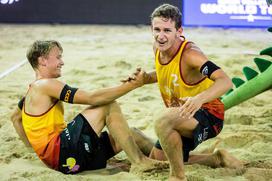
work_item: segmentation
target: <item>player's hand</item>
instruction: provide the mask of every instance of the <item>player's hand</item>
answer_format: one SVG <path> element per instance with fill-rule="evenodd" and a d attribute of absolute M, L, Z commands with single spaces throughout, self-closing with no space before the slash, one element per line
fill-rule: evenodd
<path fill-rule="evenodd" d="M 136 87 L 140 87 L 144 85 L 144 79 L 146 72 L 140 68 L 137 68 L 135 73 L 133 75 L 133 79 L 132 79 L 128 82 L 131 83 L 135 85 Z"/>
<path fill-rule="evenodd" d="M 194 115 L 196 112 L 196 111 L 200 109 L 203 103 L 197 98 L 197 96 L 193 97 L 187 97 L 180 99 L 184 102 L 180 108 L 180 115 L 181 117 L 191 119 Z"/>
<path fill-rule="evenodd" d="M 139 73 L 141 70 L 141 68 L 137 68 L 135 72 L 127 77 L 127 78 L 121 80 L 121 82 L 125 83 L 128 82 L 129 82 L 136 79 L 136 77 Z"/>

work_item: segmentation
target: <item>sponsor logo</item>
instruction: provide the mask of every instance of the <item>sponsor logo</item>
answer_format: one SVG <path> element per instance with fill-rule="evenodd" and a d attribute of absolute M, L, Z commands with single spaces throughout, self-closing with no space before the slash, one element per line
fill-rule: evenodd
<path fill-rule="evenodd" d="M 66 127 L 64 130 L 65 135 L 69 141 L 70 139 L 71 141 L 70 133 L 69 135 L 69 131 Z"/>
<path fill-rule="evenodd" d="M 206 76 L 207 74 L 208 76 L 208 66 L 205 66 L 202 71 L 202 74 Z"/>
<path fill-rule="evenodd" d="M 20 0 L 0 0 L 0 4 L 7 5 L 13 4 L 19 1 Z"/>
<path fill-rule="evenodd" d="M 201 144 L 202 140 L 202 134 L 199 134 L 198 136 L 198 140 Z"/>
<path fill-rule="evenodd" d="M 208 128 L 204 128 L 203 133 L 203 140 L 206 140 L 208 137 L 208 130 L 207 132 Z"/>
<path fill-rule="evenodd" d="M 212 3 L 201 3 L 200 6 L 200 11 L 204 14 L 212 14 L 225 15 L 229 15 L 229 19 L 238 20 L 245 20 L 248 22 L 252 22 L 260 20 L 265 21 L 271 21 L 272 19 L 271 14 L 272 16 L 272 7 L 269 6 L 272 4 L 272 0 L 230 0 L 218 0 Z"/>
<path fill-rule="evenodd" d="M 89 153 L 90 153 L 90 149 L 88 144 L 86 143 L 84 143 L 85 150 Z"/>
<path fill-rule="evenodd" d="M 203 135 L 201 132 L 198 136 L 198 140 L 201 144 L 201 142 L 206 140 L 208 137 L 208 130 L 207 132 L 208 128 L 204 128 L 203 133 Z"/>
<path fill-rule="evenodd" d="M 68 90 L 65 95 L 64 101 L 67 102 L 68 102 L 71 94 L 71 90 Z"/>
<path fill-rule="evenodd" d="M 75 172 L 79 170 L 80 166 L 81 165 L 76 165 L 76 159 L 72 157 L 70 157 L 66 159 L 66 164 L 62 165 L 64 167 L 68 167 L 69 170 L 68 173 L 73 172 Z"/>

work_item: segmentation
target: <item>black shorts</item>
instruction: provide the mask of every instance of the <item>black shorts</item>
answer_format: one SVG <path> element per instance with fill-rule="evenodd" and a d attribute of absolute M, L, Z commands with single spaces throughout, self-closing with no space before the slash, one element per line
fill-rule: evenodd
<path fill-rule="evenodd" d="M 70 122 L 60 135 L 60 146 L 59 167 L 59 171 L 66 174 L 74 174 L 86 170 L 92 170 L 96 169 L 105 168 L 107 163 L 108 159 L 115 155 L 108 136 L 107 132 L 102 132 L 99 138 L 95 132 L 89 124 L 85 117 L 81 114 L 79 114 Z"/>
<path fill-rule="evenodd" d="M 189 152 L 193 150 L 201 143 L 206 140 L 214 137 L 220 133 L 223 127 L 223 120 L 220 119 L 216 117 L 210 113 L 206 110 L 201 108 L 201 109 L 196 112 L 194 116 L 194 117 L 199 123 L 196 127 L 193 132 L 193 138 L 189 138 L 182 136 L 181 135 L 183 146 L 183 162 L 187 162 L 189 158 Z M 155 144 L 155 147 L 159 149 L 163 149 L 162 148 L 158 140 Z"/>

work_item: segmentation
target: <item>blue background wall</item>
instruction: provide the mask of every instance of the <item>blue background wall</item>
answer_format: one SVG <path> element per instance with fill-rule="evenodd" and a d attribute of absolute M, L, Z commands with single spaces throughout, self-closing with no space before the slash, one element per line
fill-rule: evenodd
<path fill-rule="evenodd" d="M 183 0 L 183 12 L 184 16 L 183 17 L 184 25 L 191 26 L 221 26 L 228 27 L 232 26 L 239 27 L 268 27 L 272 25 L 272 6 L 268 7 L 266 0 Z"/>

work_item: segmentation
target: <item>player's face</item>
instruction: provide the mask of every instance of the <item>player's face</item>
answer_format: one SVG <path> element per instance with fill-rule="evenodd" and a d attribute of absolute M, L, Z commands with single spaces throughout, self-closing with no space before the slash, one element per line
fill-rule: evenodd
<path fill-rule="evenodd" d="M 179 39 L 180 36 L 182 32 L 182 29 L 177 30 L 175 26 L 175 22 L 170 19 L 168 19 L 161 17 L 155 17 L 152 21 L 152 31 L 154 39 L 154 46 L 161 52 L 169 50 L 175 43 L 176 40 Z"/>
<path fill-rule="evenodd" d="M 64 64 L 63 60 L 62 59 L 62 51 L 57 47 L 53 47 L 46 58 L 46 64 L 48 72 L 48 73 L 52 78 L 56 78 L 61 76 L 61 69 Z"/>

